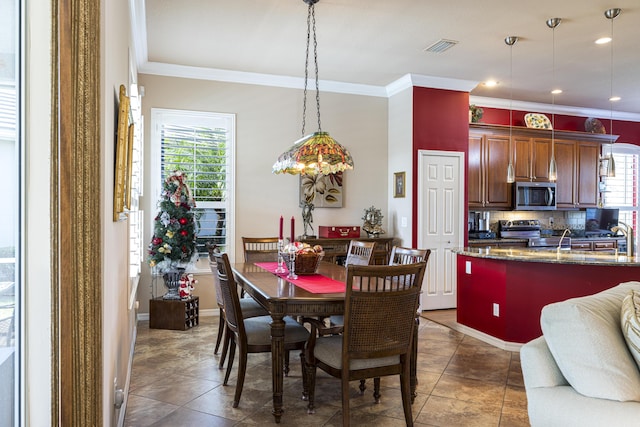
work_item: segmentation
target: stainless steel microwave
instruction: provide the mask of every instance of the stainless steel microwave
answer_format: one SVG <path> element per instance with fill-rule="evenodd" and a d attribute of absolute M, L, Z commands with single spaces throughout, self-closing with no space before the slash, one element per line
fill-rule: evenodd
<path fill-rule="evenodd" d="M 549 182 L 516 182 L 514 185 L 514 210 L 556 210 L 556 184 Z"/>

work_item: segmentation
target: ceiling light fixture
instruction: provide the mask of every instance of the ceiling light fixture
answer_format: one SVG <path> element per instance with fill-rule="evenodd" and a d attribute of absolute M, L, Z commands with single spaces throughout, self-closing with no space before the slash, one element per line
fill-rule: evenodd
<path fill-rule="evenodd" d="M 512 137 L 513 115 L 512 105 L 513 99 L 513 45 L 520 39 L 516 36 L 507 36 L 504 40 L 506 44 L 510 47 L 510 76 L 509 80 L 510 84 L 510 97 L 509 120 L 509 162 L 507 170 L 507 182 L 511 183 L 515 182 L 515 171 L 513 163 L 512 146 Z"/>
<path fill-rule="evenodd" d="M 315 5 L 320 0 L 302 0 L 308 5 L 305 74 L 303 98 L 302 138 L 295 142 L 293 146 L 279 156 L 271 171 L 276 174 L 283 173 L 313 175 L 319 174 L 326 175 L 332 174 L 353 168 L 353 160 L 348 150 L 331 137 L 328 132 L 323 132 L 321 126 L 317 46 L 315 12 Z M 318 131 L 310 135 L 305 136 L 308 73 L 310 43 L 311 35 L 313 36 L 313 54 L 315 69 L 316 103 L 318 126 Z"/>
<path fill-rule="evenodd" d="M 551 92 L 552 94 L 552 124 L 551 157 L 549 165 L 549 181 L 554 182 L 557 180 L 557 166 L 555 156 L 555 96 L 556 92 L 555 90 Z M 552 80 L 554 86 L 555 84 L 555 29 L 561 22 L 561 18 L 551 18 L 546 21 L 547 26 L 552 29 L 553 33 L 552 48 Z"/>
<path fill-rule="evenodd" d="M 610 103 L 610 132 L 611 136 L 610 151 L 607 164 L 607 177 L 615 177 L 616 172 L 615 169 L 615 163 L 612 149 L 614 141 L 613 134 L 613 102 L 621 100 L 619 96 L 613 96 L 614 66 L 613 40 L 614 20 L 621 12 L 621 8 L 611 8 L 604 12 L 605 17 L 611 21 L 611 32 L 610 39 L 611 37 L 610 52 L 610 95 L 609 99 Z"/>
<path fill-rule="evenodd" d="M 488 80 L 483 83 L 485 87 L 494 87 L 498 85 L 499 83 L 497 81 L 493 80 Z"/>
<path fill-rule="evenodd" d="M 594 42 L 599 45 L 606 44 L 612 41 L 612 38 L 610 37 L 601 37 Z"/>

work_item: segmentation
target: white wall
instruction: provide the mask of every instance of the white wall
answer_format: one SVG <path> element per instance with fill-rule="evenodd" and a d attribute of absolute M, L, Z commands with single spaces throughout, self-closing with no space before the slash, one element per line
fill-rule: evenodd
<path fill-rule="evenodd" d="M 412 217 L 413 165 L 413 88 L 409 88 L 389 98 L 389 142 L 388 147 L 389 177 L 389 190 L 388 194 L 389 206 L 388 212 L 389 232 L 400 240 L 399 244 L 412 248 Z M 405 184 L 405 198 L 393 198 L 393 173 L 406 171 Z M 406 225 L 404 228 L 401 222 L 402 218 L 406 218 Z"/>
<path fill-rule="evenodd" d="M 150 175 L 149 164 L 150 108 L 161 108 L 209 111 L 236 114 L 237 149 L 236 154 L 236 187 L 235 232 L 236 238 L 235 259 L 242 259 L 241 236 L 276 236 L 278 232 L 278 220 L 281 214 L 288 219 L 295 215 L 297 236 L 302 233 L 301 209 L 298 204 L 299 177 L 290 175 L 275 175 L 270 172 L 277 157 L 301 137 L 302 109 L 302 90 L 145 75 L 139 75 L 139 83 L 146 89 L 142 102 L 145 119 L 145 189 L 149 189 Z M 313 213 L 313 225 L 317 233 L 317 225 L 362 225 L 364 210 L 373 205 L 386 213 L 389 176 L 387 165 L 387 99 L 322 92 L 321 97 L 322 128 L 350 150 L 355 162 L 354 170 L 345 172 L 345 196 L 343 208 L 316 208 Z M 152 228 L 152 218 L 156 213 L 156 200 L 151 200 L 147 190 L 142 205 L 145 212 L 145 243 L 150 241 Z M 149 269 L 145 265 L 143 278 L 138 291 L 141 313 L 147 312 L 149 293 Z M 307 111 L 307 134 L 318 127 L 313 102 Z M 201 295 L 201 304 L 204 309 L 216 307 L 214 299 L 202 299 Z"/>
<path fill-rule="evenodd" d="M 98 255 L 102 262 L 103 334 L 103 426 L 115 425 L 118 419 L 123 419 L 124 412 L 114 408 L 114 378 L 118 388 L 126 389 L 135 336 L 135 309 L 129 309 L 129 226 L 128 221 L 113 222 L 113 190 L 114 186 L 115 122 L 119 87 L 122 83 L 128 88 L 130 84 L 129 55 L 131 34 L 128 4 L 128 0 L 110 0 L 101 3 L 102 10 L 101 15 L 101 83 L 102 89 L 101 142 L 101 179 L 102 253 Z"/>

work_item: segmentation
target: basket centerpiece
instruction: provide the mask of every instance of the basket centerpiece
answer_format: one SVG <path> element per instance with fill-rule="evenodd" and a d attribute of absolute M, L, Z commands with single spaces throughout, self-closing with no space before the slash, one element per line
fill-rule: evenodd
<path fill-rule="evenodd" d="M 293 270 L 297 275 L 307 275 L 316 274 L 318 266 L 324 255 L 323 249 L 320 245 L 312 246 L 308 244 L 299 242 L 295 242 L 284 247 L 283 257 L 289 271 Z"/>

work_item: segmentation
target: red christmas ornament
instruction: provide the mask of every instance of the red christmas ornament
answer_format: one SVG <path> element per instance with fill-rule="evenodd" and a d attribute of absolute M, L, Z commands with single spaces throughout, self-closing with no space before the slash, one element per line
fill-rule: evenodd
<path fill-rule="evenodd" d="M 179 221 L 180 224 L 183 225 L 187 224 L 187 219 L 183 217 L 184 218 L 180 218 Z"/>
<path fill-rule="evenodd" d="M 162 243 L 163 242 L 162 238 L 156 237 L 152 240 L 153 245 L 158 245 Z"/>
<path fill-rule="evenodd" d="M 186 237 L 188 234 L 189 233 L 185 230 L 181 230 L 180 233 L 181 235 Z"/>

